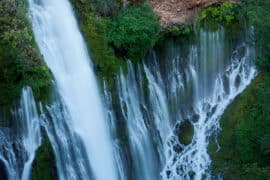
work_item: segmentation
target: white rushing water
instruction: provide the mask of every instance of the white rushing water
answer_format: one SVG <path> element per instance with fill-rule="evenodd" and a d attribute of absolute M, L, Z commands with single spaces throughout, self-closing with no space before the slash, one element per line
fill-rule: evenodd
<path fill-rule="evenodd" d="M 40 130 L 39 117 L 36 106 L 32 91 L 30 87 L 23 88 L 20 103 L 13 111 L 13 119 L 15 127 L 12 130 L 8 128 L 0 128 L 0 159 L 3 163 L 6 171 L 6 175 L 9 180 L 30 180 L 31 170 L 32 165 L 35 155 L 36 151 L 41 143 L 41 134 Z"/>
<path fill-rule="evenodd" d="M 19 108 L 14 112 L 15 118 L 16 123 L 18 123 L 18 128 L 21 131 L 19 137 L 21 138 L 21 142 L 26 152 L 26 162 L 25 162 L 23 170 L 21 179 L 26 180 L 30 179 L 30 175 L 31 171 L 32 163 L 35 157 L 35 153 L 38 147 L 40 146 L 41 142 L 41 137 L 39 117 L 36 106 L 32 91 L 30 87 L 25 87 L 24 89 L 23 87 L 22 95 Z"/>
<path fill-rule="evenodd" d="M 130 150 L 133 157 L 133 161 L 132 176 L 133 179 L 138 179 L 157 180 L 159 171 L 157 158 L 155 156 L 155 150 L 153 145 L 151 142 L 150 132 L 148 130 L 147 125 L 145 122 L 146 117 L 143 111 L 145 107 L 143 96 L 140 96 L 140 91 L 143 87 L 139 86 L 141 85 L 138 80 L 130 62 L 129 63 L 129 73 L 126 79 L 122 71 L 118 79 L 118 87 L 119 99 L 122 113 L 127 123 L 127 127 L 130 138 Z"/>
<path fill-rule="evenodd" d="M 56 164 L 58 171 L 57 171 L 59 179 L 86 179 L 84 180 L 92 179 L 92 175 L 90 166 L 88 161 L 87 154 L 85 151 L 85 148 L 82 142 L 80 137 L 76 134 L 72 128 L 72 122 L 69 114 L 66 107 L 59 100 L 59 98 L 55 98 L 53 104 L 46 108 L 47 113 L 42 114 L 42 125 L 45 129 L 51 144 L 54 151 L 55 156 Z"/>
<path fill-rule="evenodd" d="M 91 67 L 91 62 L 74 16 L 72 9 L 68 0 L 29 0 L 31 14 L 34 33 L 40 49 L 48 66 L 51 70 L 55 78 L 57 88 L 62 99 L 69 114 L 70 118 L 69 126 L 77 133 L 82 140 L 83 146 L 86 150 L 87 155 L 86 159 L 89 159 L 94 178 L 100 180 L 112 180 L 117 179 L 117 175 L 113 155 L 112 143 L 111 143 L 108 126 L 105 121 L 104 114 L 95 76 Z M 85 174 L 86 179 L 90 174 Z M 76 144 L 71 145 L 76 146 Z"/>

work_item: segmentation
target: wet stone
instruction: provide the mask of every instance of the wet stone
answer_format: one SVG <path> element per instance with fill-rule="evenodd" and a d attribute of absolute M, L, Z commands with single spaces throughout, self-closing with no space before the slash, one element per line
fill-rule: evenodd
<path fill-rule="evenodd" d="M 166 177 L 169 178 L 170 178 L 171 174 L 171 172 L 172 171 L 168 170 L 166 172 Z"/>
<path fill-rule="evenodd" d="M 195 172 L 191 170 L 191 171 L 188 172 L 189 177 L 192 178 L 194 177 L 196 173 Z"/>
<path fill-rule="evenodd" d="M 193 123 L 197 123 L 199 121 L 200 115 L 198 114 L 194 114 L 191 119 L 191 120 Z"/>
<path fill-rule="evenodd" d="M 181 153 L 179 152 L 183 151 L 183 148 L 178 144 L 176 144 L 173 148 L 173 150 L 177 153 Z"/>
<path fill-rule="evenodd" d="M 1 160 L 0 163 L 0 179 L 4 179 L 2 180 L 8 179 L 8 178 L 5 165 L 4 164 Z"/>

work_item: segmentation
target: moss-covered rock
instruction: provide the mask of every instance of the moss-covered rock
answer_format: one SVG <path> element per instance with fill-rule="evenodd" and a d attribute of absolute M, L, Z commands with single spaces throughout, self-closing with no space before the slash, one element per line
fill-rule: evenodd
<path fill-rule="evenodd" d="M 185 121 L 181 123 L 176 126 L 176 134 L 178 135 L 178 139 L 180 143 L 186 145 L 190 144 L 193 138 L 194 134 L 194 128 L 192 124 L 189 120 L 185 120 Z"/>
<path fill-rule="evenodd" d="M 58 178 L 57 173 L 56 164 L 52 148 L 50 142 L 47 140 L 45 140 L 41 146 L 39 148 L 36 153 L 36 158 L 35 158 L 33 163 L 32 170 L 31 179 L 34 180 L 57 180 Z"/>

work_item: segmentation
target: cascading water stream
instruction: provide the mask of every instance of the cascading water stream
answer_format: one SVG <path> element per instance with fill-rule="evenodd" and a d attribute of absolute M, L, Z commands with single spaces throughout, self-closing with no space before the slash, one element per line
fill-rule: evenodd
<path fill-rule="evenodd" d="M 70 140 L 68 135 L 71 130 L 72 137 L 75 137 L 74 132 L 79 137 L 71 139 L 81 139 L 80 148 L 85 147 L 85 155 L 84 159 L 88 159 L 94 179 L 103 180 L 113 180 L 117 179 L 117 175 L 113 155 L 112 143 L 110 138 L 108 125 L 106 124 L 96 80 L 90 64 L 91 62 L 74 16 L 72 9 L 68 0 L 29 0 L 31 14 L 34 33 L 40 49 L 48 66 L 51 70 L 56 80 L 56 86 L 66 109 L 65 111 L 68 115 L 61 116 L 51 108 L 52 118 L 54 122 L 55 133 L 56 137 L 49 139 L 59 139 L 52 142 L 56 156 L 61 156 L 62 161 L 66 160 L 65 156 L 68 156 L 67 161 L 61 165 L 58 161 L 58 171 L 62 172 L 59 177 L 61 179 L 76 179 L 77 175 L 69 175 L 74 172 L 69 170 L 73 168 L 66 167 L 66 170 L 61 169 L 65 163 L 72 167 L 77 165 L 72 164 L 72 156 L 76 156 L 81 157 L 83 152 L 68 146 L 78 146 L 78 140 Z M 87 179 L 90 177 L 86 166 L 81 168 L 73 169 L 74 171 L 81 171 L 79 177 Z M 55 120 L 59 118 L 68 121 L 61 124 L 62 131 L 58 130 L 60 123 Z M 60 150 L 55 148 L 61 146 L 64 142 L 64 147 Z M 74 161 L 75 164 L 81 165 L 79 161 Z M 70 121 L 65 119 L 70 117 Z M 63 129 L 67 125 L 68 129 Z M 61 136 L 57 133 L 63 133 Z M 68 153 L 65 155 L 62 153 Z M 60 143 L 57 145 L 56 142 Z"/>
<path fill-rule="evenodd" d="M 36 106 L 32 91 L 30 87 L 27 87 L 23 89 L 20 105 L 20 107 L 14 112 L 15 120 L 18 125 L 17 129 L 20 131 L 18 136 L 22 139 L 21 142 L 25 150 L 27 155 L 27 159 L 24 165 L 21 178 L 23 180 L 28 180 L 30 177 L 32 163 L 35 157 L 35 152 L 40 145 L 41 143 L 41 137 L 39 117 Z"/>
<path fill-rule="evenodd" d="M 126 79 L 122 71 L 118 79 L 118 88 L 119 98 L 121 109 L 123 116 L 127 122 L 127 128 L 129 133 L 130 139 L 130 149 L 133 159 L 134 166 L 132 174 L 133 179 L 141 179 L 156 180 L 158 177 L 159 170 L 157 166 L 158 164 L 157 158 L 155 156 L 155 150 L 153 144 L 151 143 L 151 139 L 145 120 L 146 116 L 143 110 L 145 106 L 143 98 L 139 93 L 142 88 L 138 82 L 132 67 L 131 63 L 129 61 L 129 74 Z"/>
<path fill-rule="evenodd" d="M 13 111 L 13 119 L 15 126 L 12 130 L 9 128 L 0 128 L 0 159 L 3 163 L 5 167 L 7 179 L 12 180 L 26 180 L 30 179 L 31 169 L 32 165 L 35 155 L 36 150 L 37 150 L 41 143 L 41 134 L 40 130 L 39 117 L 34 98 L 30 87 L 23 88 L 20 103 Z"/>

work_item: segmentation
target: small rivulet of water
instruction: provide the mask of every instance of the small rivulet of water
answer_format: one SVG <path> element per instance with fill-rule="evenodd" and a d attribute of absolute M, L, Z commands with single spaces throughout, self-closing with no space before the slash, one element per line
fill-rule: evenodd
<path fill-rule="evenodd" d="M 1 170 L 5 169 L 5 172 L 1 172 L 0 179 L 19 180 L 26 180 L 30 179 L 31 169 L 33 161 L 35 157 L 36 150 L 37 150 L 41 143 L 40 121 L 32 91 L 30 87 L 25 87 L 22 91 L 21 99 L 19 105 L 13 109 L 13 123 L 14 127 L 8 128 L 0 128 L 0 160 Z"/>
<path fill-rule="evenodd" d="M 31 19 L 36 41 L 47 65 L 51 70 L 55 79 L 57 92 L 60 96 L 60 103 L 58 102 L 49 107 L 49 111 L 52 124 L 48 127 L 45 120 L 45 125 L 55 153 L 57 161 L 57 167 L 59 174 L 59 179 L 67 180 L 72 179 L 89 179 L 92 177 L 99 180 L 115 180 L 118 176 L 113 155 L 114 151 L 110 135 L 110 131 L 106 120 L 100 94 L 92 67 L 91 60 L 89 56 L 69 1 L 67 0 L 28 0 L 30 9 Z M 91 176 L 88 172 L 92 172 Z"/>
<path fill-rule="evenodd" d="M 231 39 L 225 36 L 225 32 L 223 28 L 214 32 L 203 30 L 200 31 L 195 42 L 183 44 L 172 41 L 165 42 L 164 47 L 149 54 L 143 64 L 134 67 L 131 62 L 128 62 L 128 73 L 121 72 L 117 79 L 117 98 L 115 104 L 119 104 L 120 108 L 111 109 L 109 115 L 115 122 L 114 127 L 118 124 L 125 124 L 128 136 L 124 147 L 128 146 L 128 152 L 121 156 L 119 165 L 127 168 L 123 169 L 124 179 L 147 180 L 155 180 L 159 179 L 170 180 L 211 178 L 210 169 L 211 160 L 207 152 L 208 143 L 211 136 L 216 134 L 220 128 L 219 124 L 219 120 L 225 109 L 235 97 L 243 91 L 250 83 L 257 73 L 252 62 L 254 58 L 254 48 L 247 43 L 249 32 L 236 39 Z M 191 133 L 189 143 L 180 136 L 186 132 L 188 126 Z M 118 151 L 121 152 L 121 145 Z M 105 93 L 107 97 L 109 93 Z"/>

